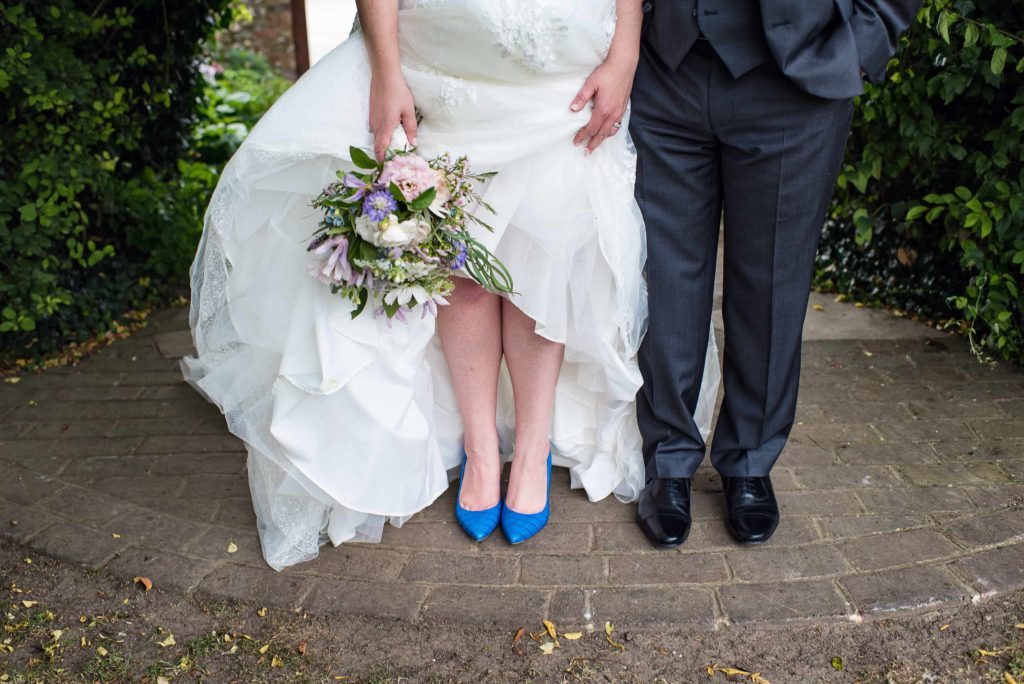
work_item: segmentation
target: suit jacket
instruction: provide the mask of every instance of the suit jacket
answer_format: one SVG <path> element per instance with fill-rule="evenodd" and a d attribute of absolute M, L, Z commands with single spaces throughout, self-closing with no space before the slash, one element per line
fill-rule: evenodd
<path fill-rule="evenodd" d="M 740 75 L 732 65 L 746 66 L 757 62 L 750 55 L 759 49 L 776 62 L 786 76 L 807 92 L 824 98 L 835 99 L 852 97 L 863 92 L 862 72 L 872 82 L 884 80 L 886 65 L 896 50 L 900 34 L 910 25 L 920 5 L 919 0 L 703 0 L 649 0 L 643 4 L 645 15 L 645 39 L 671 68 L 677 67 L 703 28 L 713 45 L 736 76 Z"/>

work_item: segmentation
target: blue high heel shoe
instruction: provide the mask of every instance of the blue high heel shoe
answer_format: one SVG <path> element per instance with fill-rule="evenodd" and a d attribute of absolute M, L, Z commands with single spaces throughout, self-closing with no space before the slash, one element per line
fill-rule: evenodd
<path fill-rule="evenodd" d="M 464 453 L 459 485 L 456 502 L 455 511 L 456 520 L 467 535 L 475 541 L 481 541 L 487 538 L 498 527 L 502 506 L 502 501 L 490 508 L 478 511 L 471 511 L 464 508 L 460 505 L 462 483 L 464 479 L 466 463 L 469 457 Z"/>
<path fill-rule="evenodd" d="M 500 521 L 503 532 L 509 543 L 514 545 L 524 542 L 538 533 L 548 522 L 550 510 L 550 496 L 552 457 L 549 450 L 547 461 L 547 500 L 543 509 L 537 513 L 529 514 L 520 513 L 510 509 L 503 501 Z"/>

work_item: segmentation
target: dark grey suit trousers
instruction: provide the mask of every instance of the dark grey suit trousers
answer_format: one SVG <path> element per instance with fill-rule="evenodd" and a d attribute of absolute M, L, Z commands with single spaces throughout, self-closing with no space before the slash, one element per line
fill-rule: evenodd
<path fill-rule="evenodd" d="M 692 418 L 701 386 L 712 311 L 720 225 L 724 211 L 724 401 L 713 437 L 711 464 L 725 476 L 767 476 L 784 447 L 794 421 L 800 373 L 801 338 L 819 237 L 840 166 L 852 116 L 851 99 L 824 99 L 800 90 L 772 60 L 734 79 L 708 43 L 700 39 L 675 71 L 668 67 L 643 43 L 632 99 L 630 132 L 638 150 L 637 197 L 647 228 L 650 325 L 639 354 L 644 385 L 638 396 L 638 414 L 648 478 L 692 477 L 707 449 Z"/>

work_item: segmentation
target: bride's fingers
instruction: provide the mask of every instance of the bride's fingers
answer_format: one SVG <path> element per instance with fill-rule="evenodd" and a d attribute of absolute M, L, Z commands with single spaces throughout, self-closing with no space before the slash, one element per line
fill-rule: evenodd
<path fill-rule="evenodd" d="M 417 138 L 418 126 L 414 110 L 403 113 L 401 120 L 406 136 L 411 146 L 415 147 L 417 144 Z"/>
<path fill-rule="evenodd" d="M 571 112 L 579 112 L 592 99 L 596 91 L 596 86 L 594 86 L 591 79 L 588 79 L 575 97 L 570 105 Z"/>
<path fill-rule="evenodd" d="M 393 120 L 377 126 L 374 130 L 374 151 L 376 159 L 379 161 L 384 161 L 394 131 L 398 124 L 398 120 Z"/>
<path fill-rule="evenodd" d="M 596 107 L 587 125 L 578 131 L 574 139 L 574 145 L 578 146 L 599 133 L 607 122 L 608 116 L 603 110 Z"/>

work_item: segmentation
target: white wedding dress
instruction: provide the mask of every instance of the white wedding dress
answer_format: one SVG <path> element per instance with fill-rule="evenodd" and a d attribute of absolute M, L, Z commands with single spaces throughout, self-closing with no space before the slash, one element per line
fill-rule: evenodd
<path fill-rule="evenodd" d="M 314 557 L 325 542 L 380 541 L 385 521 L 398 526 L 444 493 L 462 460 L 462 430 L 447 368 L 431 316 L 392 325 L 367 313 L 352 320 L 350 304 L 308 275 L 306 245 L 319 220 L 310 202 L 340 169 L 351 168 L 348 146 L 373 147 L 367 124 L 370 73 L 362 36 L 357 31 L 298 81 L 262 119 L 226 167 L 211 202 L 191 274 L 191 326 L 198 355 L 181 361 L 185 378 L 225 414 L 228 426 L 247 446 L 249 480 L 264 556 L 276 570 Z M 468 155 L 476 171 L 498 171 L 483 193 L 498 214 L 485 218 L 496 230 L 478 235 L 510 269 L 518 294 L 511 300 L 536 321 L 538 334 L 567 346 L 558 386 L 551 439 L 555 465 L 570 469 L 572 487 L 583 487 L 592 501 L 613 494 L 626 503 L 637 498 L 645 479 L 633 401 L 642 381 L 635 359 L 646 321 L 644 225 L 633 196 L 635 158 L 624 129 L 588 157 L 570 141 L 590 112 L 570 113 L 568 105 L 588 75 L 605 57 L 614 26 L 614 0 L 401 0 L 400 41 L 404 73 L 422 116 L 418 138 L 421 152 L 429 157 L 444 151 Z M 720 378 L 714 344 L 707 355 L 704 387 L 696 415 L 706 435 Z M 504 453 L 511 454 L 514 420 L 509 379 L 503 371 L 497 420 Z"/>

